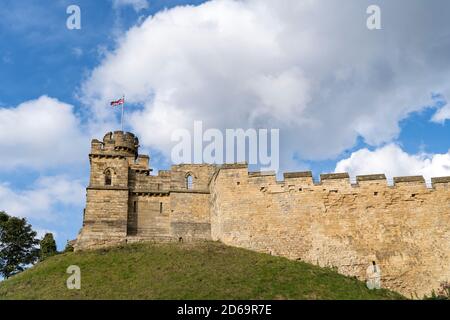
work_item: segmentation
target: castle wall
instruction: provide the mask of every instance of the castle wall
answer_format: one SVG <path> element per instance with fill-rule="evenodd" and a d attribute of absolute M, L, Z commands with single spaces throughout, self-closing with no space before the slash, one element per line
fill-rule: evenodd
<path fill-rule="evenodd" d="M 192 190 L 199 191 L 209 192 L 209 187 L 210 181 L 214 173 L 217 169 L 215 165 L 201 164 L 182 164 L 178 165 L 173 165 L 170 170 L 171 176 L 171 189 L 176 190 L 187 190 L 186 181 L 186 177 L 190 174 L 193 178 L 194 184 L 193 182 Z"/>
<path fill-rule="evenodd" d="M 130 198 L 128 210 L 128 236 L 135 236 L 154 239 L 162 238 L 166 238 L 170 236 L 170 199 L 168 195 L 164 194 L 148 194 L 140 195 L 132 194 Z"/>
<path fill-rule="evenodd" d="M 184 164 L 172 166 L 171 171 L 171 191 L 170 195 L 171 201 L 171 235 L 178 240 L 211 239 L 210 208 L 210 194 L 209 187 L 211 179 L 216 170 L 216 166 L 211 165 Z M 188 190 L 186 183 L 186 178 L 190 174 L 193 178 L 193 182 L 192 189 Z"/>
<path fill-rule="evenodd" d="M 323 266 L 335 267 L 340 273 L 366 280 L 366 268 L 374 262 L 381 267 L 383 287 L 396 290 L 408 296 L 416 294 L 420 297 L 439 287 L 440 282 L 450 279 L 450 188 L 447 180 L 436 181 L 432 189 L 427 189 L 423 180 L 412 178 L 396 179 L 395 186 L 389 187 L 381 176 L 368 176 L 359 178 L 358 185 L 351 185 L 347 175 L 323 175 L 321 184 L 314 185 L 310 174 L 288 174 L 283 182 L 277 182 L 274 175 L 248 174 L 245 167 L 230 168 L 219 172 L 211 187 L 212 196 L 211 229 L 212 239 L 231 245 L 305 261 Z"/>
<path fill-rule="evenodd" d="M 211 239 L 210 206 L 210 193 L 182 192 L 175 192 L 170 195 L 171 203 L 171 234 L 175 239 L 190 240 L 200 239 L 209 240 Z"/>
<path fill-rule="evenodd" d="M 359 176 L 356 183 L 351 183 L 348 174 L 326 174 L 320 176 L 320 183 L 314 182 L 311 172 L 284 173 L 284 181 L 277 181 L 274 172 L 249 172 L 246 164 L 235 164 L 218 166 L 202 164 L 176 165 L 155 175 L 150 175 L 149 156 L 138 155 L 138 139 L 131 133 L 115 132 L 106 134 L 102 141 L 92 140 L 90 159 L 91 173 L 82 228 L 75 245 L 75 250 L 89 249 L 121 243 L 147 240 L 164 241 L 219 240 L 227 244 L 334 268 L 340 273 L 366 280 L 366 269 L 375 262 L 382 270 L 382 287 L 398 291 L 408 296 L 421 297 L 450 279 L 450 178 L 432 178 L 432 188 L 427 188 L 422 177 L 394 177 L 394 186 L 388 186 L 384 175 Z M 111 172 L 111 186 L 106 183 L 106 172 Z M 193 179 L 190 185 L 187 179 L 190 175 Z"/>

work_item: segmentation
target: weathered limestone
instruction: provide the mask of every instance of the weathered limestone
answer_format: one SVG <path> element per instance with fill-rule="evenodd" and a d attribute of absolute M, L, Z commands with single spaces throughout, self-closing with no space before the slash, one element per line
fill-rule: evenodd
<path fill-rule="evenodd" d="M 351 184 L 347 173 L 321 175 L 321 182 L 314 182 L 311 172 L 284 173 L 284 181 L 277 181 L 274 172 L 249 172 L 246 164 L 208 165 L 177 165 L 155 176 L 150 175 L 149 158 L 138 154 L 138 140 L 131 133 L 115 132 L 106 135 L 102 142 L 93 139 L 90 157 L 91 173 L 83 226 L 74 248 L 79 250 L 136 241 L 165 241 L 220 240 L 226 244 L 336 268 L 340 273 L 365 280 L 367 267 L 375 262 L 382 272 L 382 286 L 413 297 L 420 297 L 438 288 L 441 282 L 450 280 L 450 177 L 432 178 L 432 188 L 427 188 L 422 177 L 395 177 L 393 186 L 389 186 L 383 174 L 358 176 L 355 184 Z M 106 185 L 108 172 L 111 172 L 111 185 Z M 188 176 L 192 176 L 192 186 L 188 182 Z"/>
<path fill-rule="evenodd" d="M 384 175 L 358 176 L 356 185 L 351 185 L 347 174 L 322 175 L 320 183 L 314 184 L 308 174 L 285 175 L 285 182 L 277 182 L 271 177 L 248 175 L 245 169 L 219 170 L 215 183 L 211 185 L 212 197 L 216 202 L 211 214 L 212 238 L 227 244 L 314 263 L 323 266 L 336 267 L 340 273 L 365 280 L 366 269 L 374 260 L 381 269 L 383 287 L 393 289 L 409 296 L 428 294 L 442 282 L 450 279 L 450 185 L 447 178 L 433 179 L 433 189 L 426 188 L 423 178 L 397 178 L 393 187 L 388 187 Z M 303 177 L 310 180 L 302 182 Z"/>
<path fill-rule="evenodd" d="M 138 155 L 138 139 L 131 133 L 117 132 L 105 134 L 103 141 L 92 140 L 90 159 L 91 168 L 90 183 L 87 189 L 87 199 L 83 222 L 83 227 L 76 241 L 75 250 L 80 250 L 131 242 L 147 240 L 162 241 L 174 241 L 200 239 L 211 239 L 210 226 L 210 196 L 209 185 L 216 168 L 210 165 L 183 165 L 173 166 L 170 171 L 160 171 L 157 176 L 150 176 L 149 157 L 145 155 Z M 188 189 L 186 182 L 187 176 L 192 176 L 193 180 L 192 188 Z M 111 181 L 106 178 L 109 172 Z"/>

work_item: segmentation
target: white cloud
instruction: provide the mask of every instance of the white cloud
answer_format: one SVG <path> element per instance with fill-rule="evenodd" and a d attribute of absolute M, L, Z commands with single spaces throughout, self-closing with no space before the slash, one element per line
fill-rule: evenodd
<path fill-rule="evenodd" d="M 0 170 L 6 170 L 17 167 L 22 167 L 39 169 L 80 162 L 86 156 L 89 146 L 89 140 L 84 137 L 80 130 L 80 124 L 74 113 L 72 106 L 47 96 L 42 96 L 38 99 L 25 102 L 13 108 L 0 107 L 0 160 L 2 164 Z"/>
<path fill-rule="evenodd" d="M 450 79 L 448 23 L 444 13 L 450 6 L 448 1 L 430 4 L 422 1 L 378 1 L 382 9 L 383 30 L 369 31 L 366 27 L 366 9 L 370 2 L 356 0 L 343 7 L 341 1 L 275 1 L 249 0 L 243 1 L 213 0 L 198 6 L 176 7 L 159 13 L 131 29 L 119 40 L 117 49 L 109 53 L 82 86 L 83 102 L 90 106 L 99 121 L 111 121 L 112 115 L 104 106 L 112 98 L 125 93 L 128 102 L 140 104 L 144 107 L 130 116 L 129 126 L 140 136 L 142 145 L 158 148 L 168 155 L 171 147 L 170 134 L 172 130 L 183 127 L 191 130 L 194 120 L 203 120 L 205 127 L 226 128 L 271 127 L 280 129 L 283 167 L 295 153 L 301 159 L 316 160 L 335 157 L 344 150 L 353 146 L 359 135 L 368 143 L 375 146 L 391 141 L 398 136 L 400 120 L 430 104 L 432 92 L 448 93 Z"/>
<path fill-rule="evenodd" d="M 447 104 L 436 112 L 433 116 L 432 119 L 432 121 L 440 123 L 445 123 L 446 120 L 450 120 L 450 104 Z"/>
<path fill-rule="evenodd" d="M 368 174 L 385 173 L 388 178 L 392 178 L 398 176 L 423 175 L 429 184 L 431 177 L 450 176 L 450 152 L 445 154 L 428 154 L 424 153 L 413 155 L 406 153 L 397 144 L 390 144 L 373 151 L 366 149 L 361 149 L 353 153 L 349 158 L 339 161 L 336 166 L 335 172 L 348 172 L 352 176 Z"/>
<path fill-rule="evenodd" d="M 76 206 L 84 202 L 85 194 L 85 188 L 83 184 L 80 180 L 72 179 L 66 176 L 46 176 L 38 179 L 30 187 L 20 191 L 13 190 L 8 184 L 0 183 L 0 211 L 5 211 L 10 215 L 49 221 L 61 218 L 57 206 Z"/>
<path fill-rule="evenodd" d="M 139 10 L 147 9 L 149 6 L 149 2 L 146 0 L 113 0 L 113 6 L 116 8 L 123 6 L 131 5 L 136 12 L 141 11 Z"/>

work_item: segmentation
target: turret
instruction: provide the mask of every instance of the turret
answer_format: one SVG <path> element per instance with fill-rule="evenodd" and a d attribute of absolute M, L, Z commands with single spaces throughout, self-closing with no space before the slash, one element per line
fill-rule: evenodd
<path fill-rule="evenodd" d="M 132 156 L 136 158 L 138 154 L 139 142 L 138 138 L 133 134 L 128 132 L 118 131 L 113 131 L 115 132 L 110 132 L 105 135 L 102 142 L 94 138 L 91 143 L 91 154 L 104 154 L 115 155 Z"/>

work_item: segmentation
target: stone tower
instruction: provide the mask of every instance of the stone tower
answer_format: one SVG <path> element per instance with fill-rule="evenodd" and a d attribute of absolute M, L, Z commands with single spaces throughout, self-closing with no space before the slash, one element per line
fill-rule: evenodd
<path fill-rule="evenodd" d="M 129 179 L 129 165 L 136 163 L 139 143 L 137 137 L 131 133 L 119 131 L 107 133 L 104 137 L 102 142 L 95 139 L 91 141 L 91 152 L 89 156 L 90 164 L 90 176 L 89 185 L 86 192 L 87 196 L 86 207 L 84 212 L 83 227 L 84 236 L 79 239 L 87 245 L 92 241 L 99 245 L 102 241 L 110 243 L 120 242 L 127 236 L 127 220 L 129 189 L 128 185 Z"/>
<path fill-rule="evenodd" d="M 83 225 L 75 245 L 75 250 L 94 248 L 144 240 L 161 241 L 174 241 L 194 239 L 210 239 L 210 224 L 209 183 L 216 169 L 213 165 L 202 164 L 196 165 L 189 164 L 175 165 L 169 170 L 160 170 L 157 175 L 150 175 L 149 156 L 138 154 L 139 142 L 135 134 L 119 131 L 106 133 L 102 141 L 92 139 L 90 157 L 90 180 L 86 190 L 86 204 L 83 220 Z"/>

